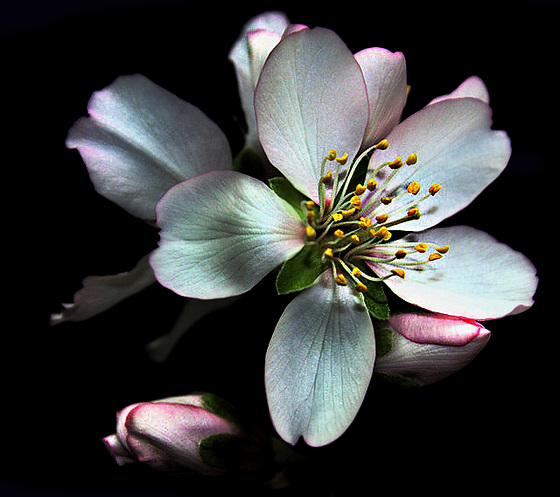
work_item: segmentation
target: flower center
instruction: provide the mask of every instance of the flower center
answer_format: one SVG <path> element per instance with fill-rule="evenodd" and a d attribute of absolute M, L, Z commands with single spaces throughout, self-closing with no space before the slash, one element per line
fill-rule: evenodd
<path fill-rule="evenodd" d="M 323 254 L 323 261 L 331 261 L 335 282 L 339 285 L 345 286 L 352 282 L 356 291 L 360 293 L 367 292 L 367 281 L 382 281 L 390 277 L 405 277 L 405 270 L 417 268 L 442 258 L 449 249 L 449 245 L 437 246 L 432 243 L 395 240 L 389 228 L 420 219 L 422 202 L 438 193 L 442 187 L 438 184 L 432 184 L 422 196 L 423 186 L 414 181 L 392 191 L 401 192 L 393 196 L 387 195 L 386 187 L 403 168 L 412 167 L 418 162 L 418 156 L 412 151 L 404 161 L 401 156 L 380 165 L 371 172 L 365 186 L 355 180 L 363 160 L 369 160 L 369 154 L 375 150 L 386 150 L 389 145 L 387 140 L 382 140 L 359 156 L 346 171 L 348 155 L 338 156 L 335 150 L 329 150 L 321 165 L 321 178 L 318 185 L 319 195 L 319 205 L 310 200 L 303 206 L 307 213 L 306 231 L 308 244 L 318 244 Z M 357 266 L 361 260 L 376 265 L 385 265 L 390 267 L 389 275 L 381 277 L 368 274 Z M 427 254 L 426 259 L 410 261 L 412 255 Z M 328 162 L 336 162 L 334 170 L 325 171 Z"/>

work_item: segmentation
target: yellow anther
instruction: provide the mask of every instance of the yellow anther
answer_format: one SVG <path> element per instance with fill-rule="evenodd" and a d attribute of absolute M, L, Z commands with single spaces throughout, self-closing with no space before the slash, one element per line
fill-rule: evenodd
<path fill-rule="evenodd" d="M 338 238 L 343 238 L 345 235 L 343 231 L 339 229 L 335 230 L 337 231 L 334 231 L 334 235 Z"/>
<path fill-rule="evenodd" d="M 341 286 L 346 286 L 347 284 L 347 280 L 344 275 L 340 274 L 338 274 L 335 279 L 336 284 L 340 285 Z"/>
<path fill-rule="evenodd" d="M 355 209 L 360 210 L 362 209 L 361 199 L 359 196 L 355 195 L 350 200 L 350 202 Z"/>
<path fill-rule="evenodd" d="M 397 269 L 391 269 L 391 273 L 395 274 L 396 275 L 403 279 L 405 278 L 405 271 L 399 268 L 395 268 Z"/>
<path fill-rule="evenodd" d="M 435 247 L 435 250 L 441 254 L 445 254 L 449 251 L 450 247 L 450 245 L 445 245 L 441 247 Z"/>
<path fill-rule="evenodd" d="M 417 163 L 418 158 L 416 153 L 411 153 L 408 157 L 406 161 L 406 164 L 410 166 L 411 165 L 413 165 Z"/>
<path fill-rule="evenodd" d="M 334 256 L 333 250 L 330 248 L 328 248 L 324 251 L 323 256 L 326 258 L 332 260 Z"/>
<path fill-rule="evenodd" d="M 329 149 L 327 156 L 326 155 L 327 160 L 333 161 L 337 157 L 337 153 L 336 150 L 332 149 Z"/>
<path fill-rule="evenodd" d="M 360 243 L 360 239 L 357 235 L 353 235 L 352 234 L 351 239 L 354 244 L 358 244 Z"/>
<path fill-rule="evenodd" d="M 368 291 L 367 286 L 360 282 L 356 284 L 355 289 L 357 292 L 361 293 L 365 293 Z"/>
<path fill-rule="evenodd" d="M 392 169 L 398 169 L 403 166 L 402 158 L 400 156 L 388 163 L 388 167 Z"/>
<path fill-rule="evenodd" d="M 310 224 L 311 223 L 314 221 L 314 212 L 312 211 L 308 211 L 306 215 L 307 220 Z"/>
<path fill-rule="evenodd" d="M 406 258 L 407 253 L 405 250 L 401 249 L 399 249 L 395 254 L 396 259 L 403 259 L 405 256 Z"/>
<path fill-rule="evenodd" d="M 422 242 L 418 244 L 413 248 L 418 252 L 423 253 L 425 253 L 427 249 L 427 244 L 423 242 Z"/>
<path fill-rule="evenodd" d="M 339 164 L 344 165 L 347 163 L 348 159 L 348 154 L 346 153 L 345 152 L 342 156 L 338 157 L 337 156 L 335 160 L 339 163 Z"/>
<path fill-rule="evenodd" d="M 375 218 L 378 223 L 383 223 L 387 221 L 388 219 L 388 215 L 386 214 L 382 214 L 375 217 Z"/>
<path fill-rule="evenodd" d="M 413 195 L 417 195 L 420 190 L 421 186 L 419 182 L 413 182 L 408 185 L 407 192 Z"/>
<path fill-rule="evenodd" d="M 392 198 L 390 197 L 383 197 L 379 200 L 385 205 L 389 205 L 392 201 Z"/>
<path fill-rule="evenodd" d="M 367 182 L 366 187 L 370 192 L 373 192 L 377 187 L 377 181 L 374 179 L 372 178 Z"/>
<path fill-rule="evenodd" d="M 407 212 L 407 216 L 411 218 L 419 219 L 420 217 L 420 212 L 418 208 L 415 207 L 410 209 Z"/>
<path fill-rule="evenodd" d="M 374 146 L 375 149 L 384 150 L 388 148 L 389 144 L 389 142 L 385 139 L 382 140 Z"/>
<path fill-rule="evenodd" d="M 392 233 L 388 231 L 387 232 L 384 236 L 383 238 L 385 240 L 383 241 L 387 241 L 391 239 L 392 235 Z"/>
<path fill-rule="evenodd" d="M 361 270 L 357 267 L 354 267 L 352 270 L 352 275 L 356 277 L 360 277 L 362 274 Z"/>
<path fill-rule="evenodd" d="M 315 206 L 315 202 L 311 200 L 310 200 L 306 202 L 306 206 L 307 210 L 312 211 Z"/>
<path fill-rule="evenodd" d="M 428 261 L 432 261 L 440 259 L 443 257 L 440 253 L 435 252 L 431 254 L 430 254 L 428 258 Z"/>
<path fill-rule="evenodd" d="M 346 218 L 351 216 L 356 212 L 356 208 L 352 208 L 348 210 L 343 210 L 342 213 L 343 217 Z"/>
<path fill-rule="evenodd" d="M 361 195 L 366 191 L 366 187 L 360 184 L 359 183 L 356 187 L 355 191 L 355 195 Z"/>
<path fill-rule="evenodd" d="M 323 184 L 328 185 L 326 184 L 331 184 L 333 179 L 333 172 L 329 170 L 321 180 Z"/>
<path fill-rule="evenodd" d="M 335 213 L 331 215 L 333 216 L 332 217 L 335 222 L 343 221 L 341 220 L 344 218 L 343 214 L 339 213 Z"/>
<path fill-rule="evenodd" d="M 371 227 L 373 223 L 371 219 L 369 218 L 361 217 L 359 223 L 360 228 L 365 230 Z"/>
<path fill-rule="evenodd" d="M 315 240 L 316 236 L 316 232 L 312 227 L 308 226 L 306 228 L 306 233 L 307 239 L 308 241 L 312 241 Z"/>
<path fill-rule="evenodd" d="M 373 229 L 369 231 L 369 236 L 372 238 L 378 237 L 380 238 L 384 238 L 389 232 L 387 228 L 383 226 L 377 230 Z"/>
<path fill-rule="evenodd" d="M 442 186 L 438 184 L 434 184 L 432 185 L 431 185 L 428 191 L 433 196 L 441 190 Z"/>

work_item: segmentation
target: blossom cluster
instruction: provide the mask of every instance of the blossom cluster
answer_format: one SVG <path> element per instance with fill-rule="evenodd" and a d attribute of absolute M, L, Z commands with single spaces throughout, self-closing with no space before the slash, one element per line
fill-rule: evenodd
<path fill-rule="evenodd" d="M 506 167 L 512 150 L 506 132 L 493 130 L 488 91 L 481 79 L 474 75 L 449 94 L 441 96 L 402 120 L 408 92 L 404 54 L 372 47 L 353 54 L 337 34 L 327 28 L 291 24 L 284 14 L 272 11 L 249 21 L 230 52 L 247 126 L 245 148 L 234 159 L 226 135 L 200 110 L 140 75 L 121 76 L 103 90 L 94 93 L 88 105 L 89 116 L 79 119 L 70 130 L 66 145 L 79 151 L 97 191 L 133 215 L 159 227 L 159 247 L 142 259 L 132 271 L 111 276 L 86 278 L 74 302 L 52 317 L 53 323 L 84 320 L 156 282 L 191 300 L 208 312 L 228 299 L 249 292 L 264 278 L 275 272 L 278 294 L 294 294 L 272 333 L 264 364 L 266 394 L 272 422 L 280 438 L 293 445 L 302 437 L 308 445 L 323 446 L 340 437 L 356 416 L 375 372 L 418 385 L 432 384 L 465 366 L 483 349 L 491 333 L 481 322 L 521 312 L 531 307 L 537 282 L 535 268 L 525 256 L 483 232 L 468 226 L 436 227 L 441 222 L 469 205 Z M 125 462 L 146 450 L 121 429 L 105 441 L 118 461 Z M 172 447 L 178 464 L 204 437 L 180 439 L 184 426 L 174 434 L 167 431 L 155 446 Z M 162 414 L 146 418 L 174 429 L 166 414 L 177 409 L 199 417 L 199 406 L 178 401 L 149 407 Z M 247 175 L 242 166 L 248 155 L 274 167 L 283 176 L 269 179 Z M 231 436 L 239 436 L 238 430 L 205 413 L 204 422 Z M 399 313 L 390 309 L 388 295 L 407 304 Z M 198 455 L 185 459 L 187 465 L 208 470 Z"/>

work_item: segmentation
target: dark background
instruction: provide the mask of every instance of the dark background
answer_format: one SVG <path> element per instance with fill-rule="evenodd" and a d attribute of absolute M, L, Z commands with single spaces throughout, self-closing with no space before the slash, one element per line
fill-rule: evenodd
<path fill-rule="evenodd" d="M 243 141 L 235 118 L 241 116 L 234 73 L 226 57 L 243 24 L 252 16 L 273 8 L 285 11 L 293 22 L 333 28 L 354 52 L 373 45 L 404 52 L 412 91 L 404 115 L 417 111 L 436 96 L 448 93 L 473 73 L 481 77 L 489 88 L 495 128 L 508 131 L 514 150 L 509 167 L 474 203 L 445 224 L 467 224 L 486 231 L 531 258 L 541 279 L 534 306 L 529 312 L 485 324 L 493 333 L 489 344 L 467 368 L 438 384 L 419 390 L 403 390 L 374 381 L 354 423 L 340 439 L 323 449 L 300 448 L 316 465 L 301 493 L 327 496 L 314 488 L 333 488 L 343 496 L 367 487 L 368 494 L 440 491 L 452 496 L 465 489 L 514 490 L 538 495 L 550 475 L 547 463 L 557 456 L 554 393 L 556 325 L 552 320 L 551 301 L 557 190 L 557 29 L 559 11 L 557 2 L 535 1 L 459 3 L 425 2 L 257 3 L 117 0 L 109 1 L 3 3 L 0 18 L 2 53 L 2 145 L 3 171 L 5 308 L 1 345 L 2 363 L 0 495 L 149 496 L 217 494 L 236 486 L 176 480 L 135 466 L 118 468 L 99 440 L 115 431 L 114 413 L 130 403 L 200 390 L 215 392 L 246 410 L 271 431 L 263 388 L 263 357 L 274 326 L 289 298 L 276 297 L 270 281 L 240 300 L 238 305 L 205 319 L 185 337 L 165 364 L 156 364 L 147 357 L 144 345 L 170 328 L 183 303 L 175 294 L 155 286 L 90 321 L 49 327 L 48 316 L 70 300 L 86 275 L 114 274 L 129 269 L 158 242 L 156 232 L 94 192 L 79 154 L 64 147 L 67 130 L 85 111 L 91 93 L 110 84 L 118 75 L 138 72 L 200 108 L 224 130 L 237 152 Z"/>

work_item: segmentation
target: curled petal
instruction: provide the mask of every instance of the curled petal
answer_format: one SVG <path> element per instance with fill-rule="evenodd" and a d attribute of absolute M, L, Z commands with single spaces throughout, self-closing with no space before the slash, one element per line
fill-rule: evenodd
<path fill-rule="evenodd" d="M 392 277 L 385 282 L 394 293 L 406 301 L 430 311 L 476 319 L 493 319 L 521 312 L 532 306 L 537 283 L 536 270 L 530 261 L 522 254 L 499 242 L 484 232 L 465 226 L 457 226 L 449 228 L 430 229 L 420 234 L 409 235 L 404 238 L 405 242 L 420 242 L 432 243 L 438 246 L 450 245 L 449 252 L 439 259 L 424 264 L 414 265 L 414 263 L 426 261 L 429 257 L 428 253 L 410 253 L 405 260 L 412 265 L 401 265 L 406 270 L 404 279 Z M 390 275 L 390 264 L 370 263 L 373 270 L 381 276 Z"/>
<path fill-rule="evenodd" d="M 289 443 L 295 444 L 301 435 L 309 445 L 318 446 L 328 444 L 340 436 L 352 422 L 364 398 L 372 373 L 375 356 L 375 344 L 372 324 L 367 311 L 348 287 L 335 286 L 331 272 L 326 272 L 318 283 L 299 294 L 286 308 L 278 323 L 267 351 L 265 377 L 268 402 L 273 422 L 280 436 Z"/>
<path fill-rule="evenodd" d="M 478 323 L 466 319 L 435 314 L 427 314 L 408 313 L 394 316 L 384 325 L 393 330 L 391 349 L 389 353 L 378 359 L 375 368 L 375 372 L 403 377 L 423 385 L 431 384 L 444 378 L 464 367 L 481 351 L 490 338 L 490 332 Z M 430 342 L 429 337 L 433 337 L 434 341 Z"/>
<path fill-rule="evenodd" d="M 78 149 L 87 167 L 91 179 L 97 191 L 141 219 L 155 219 L 155 206 L 166 191 L 174 185 L 193 176 L 215 169 L 232 169 L 232 160 L 228 142 L 222 131 L 202 111 L 165 90 L 141 75 L 120 76 L 111 85 L 93 94 L 88 105 L 89 117 L 79 119 L 70 130 L 66 142 L 68 147 Z"/>
<path fill-rule="evenodd" d="M 284 38 L 271 53 L 264 66 L 255 92 L 255 106 L 259 136 L 263 147 L 271 163 L 279 169 L 296 188 L 318 203 L 317 185 L 321 175 L 321 163 L 331 148 L 348 155 L 350 164 L 360 147 L 368 117 L 368 103 L 364 79 L 358 63 L 341 39 L 332 31 L 321 28 L 299 30 Z"/>
<path fill-rule="evenodd" d="M 208 173 L 188 180 L 171 189 L 157 206 L 158 224 L 161 228 L 159 248 L 153 252 L 150 261 L 159 282 L 180 295 L 203 299 L 217 299 L 241 294 L 249 290 L 271 271 L 298 252 L 304 246 L 305 228 L 295 210 L 260 181 L 237 172 L 225 171 Z"/>

